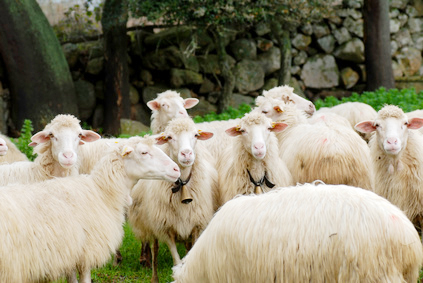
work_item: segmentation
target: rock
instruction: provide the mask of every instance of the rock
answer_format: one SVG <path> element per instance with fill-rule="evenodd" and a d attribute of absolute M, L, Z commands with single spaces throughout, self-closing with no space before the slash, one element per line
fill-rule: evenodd
<path fill-rule="evenodd" d="M 410 18 L 415 17 L 417 17 L 419 13 L 418 12 L 415 7 L 411 6 L 407 6 L 406 9 L 406 13 Z"/>
<path fill-rule="evenodd" d="M 153 77 L 150 71 L 143 69 L 140 72 L 140 78 L 144 83 L 144 84 L 148 86 L 153 85 L 154 85 L 153 78 Z"/>
<path fill-rule="evenodd" d="M 269 90 L 273 88 L 278 86 L 278 79 L 276 78 L 271 78 L 267 80 L 266 79 L 264 86 L 263 85 L 263 90 Z"/>
<path fill-rule="evenodd" d="M 256 59 L 257 55 L 257 49 L 255 41 L 250 39 L 245 38 L 241 38 L 236 40 L 229 44 L 229 48 L 237 61 L 239 61 L 243 59 L 249 59 L 253 60 Z"/>
<path fill-rule="evenodd" d="M 396 33 L 400 30 L 401 24 L 399 20 L 397 19 L 390 19 L 390 32 L 391 34 Z"/>
<path fill-rule="evenodd" d="M 325 23 L 317 23 L 313 25 L 313 32 L 316 37 L 316 38 L 320 38 L 329 34 L 330 32 L 329 28 L 328 27 Z"/>
<path fill-rule="evenodd" d="M 404 28 L 397 33 L 393 36 L 393 40 L 395 40 L 400 48 L 406 46 L 410 45 L 412 42 L 411 34 L 410 33 L 408 29 Z"/>
<path fill-rule="evenodd" d="M 138 121 L 144 124 L 145 125 L 150 125 L 151 120 L 151 116 L 152 112 L 145 104 L 137 103 L 139 104 L 131 105 L 131 112 L 130 119 L 133 120 Z"/>
<path fill-rule="evenodd" d="M 182 57 L 183 64 L 186 70 L 187 69 L 195 72 L 199 72 L 200 69 L 198 61 L 196 57 L 192 55 L 187 57 L 183 56 Z"/>
<path fill-rule="evenodd" d="M 261 51 L 264 52 L 268 51 L 269 49 L 273 47 L 273 42 L 270 40 L 263 38 L 257 38 L 256 41 L 257 48 Z"/>
<path fill-rule="evenodd" d="M 415 48 L 411 47 L 406 47 L 401 50 L 400 54 L 396 56 L 399 64 L 401 67 L 403 71 L 405 76 L 411 76 L 417 73 L 419 70 L 421 66 L 422 62 L 422 58 L 421 51 Z"/>
<path fill-rule="evenodd" d="M 315 88 L 329 88 L 334 87 L 339 85 L 339 71 L 335 59 L 332 55 L 323 55 L 319 54 L 309 58 L 303 67 L 301 74 L 301 78 L 304 83 L 306 87 Z"/>
<path fill-rule="evenodd" d="M 155 48 L 159 46 L 163 48 L 172 45 L 177 45 L 184 40 L 191 37 L 193 32 L 193 28 L 188 26 L 176 26 L 170 28 L 164 29 L 157 33 L 152 34 L 145 37 L 144 42 L 145 45 Z"/>
<path fill-rule="evenodd" d="M 330 35 L 328 35 L 318 39 L 317 42 L 319 46 L 325 53 L 330 54 L 334 50 L 335 46 L 335 40 L 334 36 Z"/>
<path fill-rule="evenodd" d="M 408 20 L 408 24 L 409 30 L 411 34 L 416 33 L 423 31 L 423 19 L 419 18 L 411 18 Z"/>
<path fill-rule="evenodd" d="M 301 71 L 301 68 L 298 66 L 292 66 L 290 70 L 292 76 L 293 75 L 299 75 Z"/>
<path fill-rule="evenodd" d="M 391 50 L 391 56 L 393 56 L 397 51 L 399 47 L 397 42 L 396 41 L 392 41 L 390 42 Z"/>
<path fill-rule="evenodd" d="M 102 40 L 99 40 L 95 41 L 90 41 L 76 44 L 79 51 L 80 55 L 86 56 L 90 59 L 96 58 L 105 56 L 104 55 L 104 51 L 103 42 Z"/>
<path fill-rule="evenodd" d="M 333 34 L 337 41 L 340 45 L 350 40 L 351 38 L 351 36 L 349 32 L 345 27 L 342 27 L 338 29 L 333 31 Z"/>
<path fill-rule="evenodd" d="M 306 35 L 312 35 L 313 33 L 313 25 L 309 22 L 307 22 L 300 26 L 300 28 L 301 32 Z"/>
<path fill-rule="evenodd" d="M 307 48 L 310 44 L 312 40 L 310 36 L 305 35 L 301 34 L 297 34 L 292 40 L 292 45 L 296 48 L 300 50 L 306 50 Z"/>
<path fill-rule="evenodd" d="M 399 16 L 400 12 L 398 9 L 390 9 L 389 14 L 389 16 L 391 19 L 396 18 Z"/>
<path fill-rule="evenodd" d="M 408 21 L 408 16 L 405 14 L 400 14 L 398 17 L 399 22 L 400 20 L 400 26 L 403 27 Z"/>
<path fill-rule="evenodd" d="M 359 64 L 358 66 L 360 70 L 361 74 L 360 75 L 363 82 L 364 82 L 368 79 L 367 78 L 366 68 L 364 64 Z"/>
<path fill-rule="evenodd" d="M 125 135 L 131 135 L 129 136 L 139 135 L 145 133 L 147 133 L 150 129 L 149 127 L 145 125 L 140 122 L 128 119 L 121 119 L 120 121 L 120 125 L 121 129 L 120 130 L 120 134 Z"/>
<path fill-rule="evenodd" d="M 275 47 L 273 47 L 269 49 L 269 51 L 259 54 L 257 60 L 256 60 L 261 66 L 266 76 L 280 69 L 280 67 L 281 57 L 279 48 Z"/>
<path fill-rule="evenodd" d="M 255 31 L 258 36 L 262 36 L 268 34 L 271 30 L 270 26 L 268 22 L 259 22 L 255 27 Z"/>
<path fill-rule="evenodd" d="M 265 74 L 263 69 L 260 63 L 252 60 L 245 59 L 236 64 L 233 71 L 235 78 L 235 88 L 242 94 L 246 94 L 246 93 L 260 89 L 264 84 L 264 80 Z"/>
<path fill-rule="evenodd" d="M 408 5 L 412 5 L 415 11 L 416 11 L 416 15 L 414 16 L 418 17 L 422 17 L 423 15 L 423 1 L 413 1 Z"/>
<path fill-rule="evenodd" d="M 341 70 L 340 75 L 343 83 L 346 89 L 350 89 L 351 87 L 355 86 L 359 79 L 359 74 L 349 67 L 348 67 Z"/>
<path fill-rule="evenodd" d="M 254 98 L 249 96 L 234 93 L 228 105 L 234 108 L 238 108 L 241 104 L 246 104 L 250 105 L 254 103 Z"/>
<path fill-rule="evenodd" d="M 423 51 L 423 33 L 414 33 L 413 35 L 412 33 L 412 38 L 413 42 L 412 46 L 417 49 L 421 51 Z"/>
<path fill-rule="evenodd" d="M 81 121 L 85 121 L 90 118 L 95 108 L 96 104 L 96 98 L 94 85 L 87 81 L 80 79 L 76 81 L 75 80 L 74 84 L 77 97 L 77 102 L 79 115 L 78 117 Z"/>
<path fill-rule="evenodd" d="M 149 69 L 157 70 L 161 71 L 170 69 L 173 67 L 179 68 L 183 66 L 182 55 L 179 49 L 175 46 L 169 46 L 169 47 L 155 51 L 149 52 L 143 57 L 142 62 L 143 60 L 143 65 Z"/>
<path fill-rule="evenodd" d="M 403 73 L 404 74 L 401 66 L 394 60 L 392 60 L 392 64 L 393 74 L 395 79 L 398 78 L 403 77 Z"/>
<path fill-rule="evenodd" d="M 146 103 L 157 98 L 157 94 L 161 93 L 169 89 L 165 86 L 149 86 L 142 89 L 142 99 L 144 103 Z"/>
<path fill-rule="evenodd" d="M 201 85 L 199 91 L 200 94 L 207 94 L 214 91 L 216 87 L 214 83 L 207 78 L 205 77 L 202 84 Z"/>
<path fill-rule="evenodd" d="M 203 83 L 203 78 L 202 74 L 195 72 L 189 70 L 172 68 L 170 74 L 170 82 L 172 87 L 178 88 L 184 85 L 198 85 Z"/>
<path fill-rule="evenodd" d="M 129 99 L 131 103 L 131 105 L 134 105 L 138 103 L 140 98 L 139 95 L 138 91 L 134 86 L 130 85 L 129 98 Z"/>
<path fill-rule="evenodd" d="M 95 109 L 93 115 L 92 122 L 92 126 L 94 129 L 98 129 L 99 128 L 103 125 L 104 117 L 104 108 L 102 104 L 98 104 Z"/>
<path fill-rule="evenodd" d="M 203 116 L 211 112 L 217 112 L 217 107 L 206 100 L 205 99 L 204 97 L 199 97 L 199 103 L 194 107 L 188 110 L 190 116 L 194 117 L 198 115 L 199 116 Z"/>
<path fill-rule="evenodd" d="M 69 66 L 69 68 L 74 68 L 78 61 L 79 57 L 79 51 L 77 45 L 72 43 L 67 43 L 61 46 L 68 64 Z"/>
<path fill-rule="evenodd" d="M 347 0 L 346 3 L 347 1 L 347 6 L 354 9 L 360 9 L 362 6 L 363 5 L 363 1 L 357 0 Z"/>
<path fill-rule="evenodd" d="M 306 62 L 307 58 L 308 57 L 306 52 L 304 51 L 300 51 L 298 55 L 293 58 L 293 65 L 298 66 L 302 65 Z"/>
<path fill-rule="evenodd" d="M 221 74 L 221 70 L 219 62 L 218 56 L 214 54 L 209 54 L 207 55 L 197 56 L 197 59 L 199 63 L 201 73 L 210 74 L 215 74 L 219 75 Z M 232 57 L 228 55 L 227 54 L 227 59 L 229 63 L 229 67 L 232 69 L 235 65 L 236 64 L 236 60 Z"/>
<path fill-rule="evenodd" d="M 350 17 L 347 17 L 344 21 L 343 26 L 351 33 L 359 37 L 359 38 L 363 38 L 363 19 L 361 19 L 355 20 Z"/>
<path fill-rule="evenodd" d="M 85 72 L 94 75 L 98 75 L 103 70 L 104 62 L 103 57 L 97 57 L 99 58 L 95 58 L 88 61 Z"/>
<path fill-rule="evenodd" d="M 348 9 L 348 16 L 349 16 L 354 19 L 357 20 L 362 18 L 362 15 L 361 11 L 354 9 Z"/>
<path fill-rule="evenodd" d="M 393 8 L 404 9 L 407 5 L 409 1 L 407 0 L 390 0 L 390 7 Z"/>
<path fill-rule="evenodd" d="M 334 55 L 335 57 L 343 60 L 350 61 L 357 63 L 365 62 L 363 61 L 365 60 L 364 53 L 364 44 L 361 40 L 357 38 L 353 38 L 353 39 L 345 43 L 340 46 L 334 51 Z"/>
<path fill-rule="evenodd" d="M 96 98 L 101 100 L 104 99 L 104 81 L 100 80 L 95 83 L 95 94 Z"/>

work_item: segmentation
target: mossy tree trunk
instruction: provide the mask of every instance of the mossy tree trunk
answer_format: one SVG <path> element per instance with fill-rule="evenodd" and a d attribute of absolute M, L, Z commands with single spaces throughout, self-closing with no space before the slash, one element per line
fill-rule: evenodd
<path fill-rule="evenodd" d="M 380 87 L 391 88 L 395 88 L 395 83 L 393 74 L 391 54 L 389 16 L 389 1 L 383 0 L 365 0 L 363 8 L 364 30 L 365 60 L 367 79 L 367 90 L 372 91 Z"/>
<path fill-rule="evenodd" d="M 218 112 L 220 113 L 224 110 L 228 108 L 233 95 L 233 91 L 235 86 L 235 77 L 231 69 L 228 58 L 224 43 L 223 34 L 219 26 L 211 28 L 211 32 L 215 41 L 216 45 L 216 51 L 218 56 L 219 64 L 224 82 L 223 83 L 223 87 L 218 103 Z"/>
<path fill-rule="evenodd" d="M 291 61 L 292 57 L 291 52 L 291 45 L 290 34 L 288 30 L 282 28 L 282 26 L 279 21 L 275 20 L 276 21 L 272 21 L 271 26 L 272 33 L 275 37 L 278 43 L 281 56 L 280 64 L 280 68 L 278 72 L 278 85 L 286 85 L 290 83 L 291 75 Z"/>
<path fill-rule="evenodd" d="M 35 131 L 40 130 L 58 114 L 65 113 L 77 115 L 78 111 L 74 86 L 67 63 L 59 42 L 43 12 L 35 0 L 0 0 L 0 53 L 5 64 L 11 95 L 11 117 L 14 125 L 19 131 L 25 119 L 32 120 Z"/>
<path fill-rule="evenodd" d="M 105 102 L 104 109 L 104 131 L 109 134 L 118 135 L 120 130 L 120 120 L 123 118 L 130 118 L 129 83 L 129 73 L 127 47 L 128 49 L 128 40 L 126 32 L 126 25 L 128 17 L 127 4 L 127 0 L 106 0 L 104 6 L 101 23 L 102 23 L 104 38 L 105 76 L 105 90 L 104 94 Z"/>

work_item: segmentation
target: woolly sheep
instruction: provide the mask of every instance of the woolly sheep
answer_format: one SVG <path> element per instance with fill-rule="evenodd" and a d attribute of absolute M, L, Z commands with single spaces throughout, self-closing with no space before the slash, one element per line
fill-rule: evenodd
<path fill-rule="evenodd" d="M 377 113 L 375 109 L 369 105 L 365 103 L 359 102 L 347 102 L 329 108 L 325 107 L 320 108 L 315 114 L 324 113 L 334 113 L 347 119 L 354 130 L 355 130 L 354 126 L 358 123 L 365 120 L 372 120 L 376 118 Z M 364 134 L 358 131 L 357 131 L 360 135 L 364 139 L 368 142 L 371 136 L 370 134 Z"/>
<path fill-rule="evenodd" d="M 157 271 L 158 240 L 165 242 L 170 249 L 175 265 L 181 261 L 176 248 L 176 240 L 186 241 L 192 237 L 193 243 L 212 218 L 214 211 L 214 198 L 213 194 L 216 190 L 217 182 L 217 171 L 209 162 L 202 149 L 200 149 L 197 140 L 207 140 L 213 136 L 211 133 L 197 130 L 195 125 L 191 118 L 176 118 L 170 121 L 163 134 L 157 138 L 159 143 L 166 143 L 163 149 L 179 166 L 181 170 L 181 177 L 178 182 L 186 182 L 185 186 L 181 187 L 174 183 L 163 181 L 152 181 L 142 180 L 136 185 L 131 194 L 133 202 L 128 211 L 128 219 L 136 236 L 144 243 L 148 241 L 153 242 L 153 271 L 152 282 L 158 282 Z M 183 203 L 185 190 L 189 191 L 192 201 L 188 203 Z M 172 192 L 177 187 L 178 191 Z"/>
<path fill-rule="evenodd" d="M 170 90 L 166 91 L 158 94 L 156 99 L 151 101 L 147 102 L 147 106 L 152 110 L 151 123 L 150 127 L 154 135 L 163 131 L 170 120 L 177 117 L 188 117 L 186 109 L 189 109 L 193 107 L 198 104 L 199 100 L 195 98 L 191 98 L 183 99 L 178 92 Z"/>
<path fill-rule="evenodd" d="M 373 183 L 372 167 L 370 157 L 370 151 L 366 143 L 354 130 L 349 127 L 333 121 L 333 117 L 328 116 L 323 119 L 317 119 L 313 121 L 308 120 L 302 111 L 298 110 L 295 106 L 272 99 L 266 98 L 266 101 L 273 104 L 273 108 L 277 109 L 278 116 L 272 115 L 273 120 L 284 122 L 289 125 L 287 129 L 282 132 L 276 134 L 279 142 L 280 156 L 287 166 L 292 175 L 294 183 L 309 183 L 319 179 L 328 184 L 343 184 L 360 187 L 370 190 L 373 188 Z M 260 105 L 253 111 L 260 111 Z"/>
<path fill-rule="evenodd" d="M 215 215 L 196 243 L 179 265 L 173 268 L 173 276 L 176 283 L 217 282 L 399 282 L 417 282 L 423 258 L 422 246 L 417 232 L 402 211 L 375 193 L 358 188 L 342 185 L 306 185 L 278 189 L 262 195 L 238 197 L 226 203 Z"/>
<path fill-rule="evenodd" d="M 62 177 L 78 174 L 78 147 L 86 142 L 94 141 L 100 138 L 98 134 L 92 131 L 82 129 L 77 118 L 71 115 L 57 115 L 45 128 L 44 130 L 39 132 L 32 136 L 30 145 L 35 145 L 34 152 L 38 154 L 37 158 L 32 162 L 17 162 L 10 164 L 5 164 L 0 166 L 0 185 L 5 185 L 13 183 L 18 183 L 23 184 L 42 181 L 56 177 Z"/>
<path fill-rule="evenodd" d="M 91 282 L 90 269 L 102 265 L 110 259 L 110 255 L 120 243 L 123 236 L 124 208 L 126 196 L 134 184 L 141 178 L 175 181 L 180 175 L 177 165 L 159 149 L 153 145 L 155 140 L 151 138 L 138 138 L 129 139 L 126 145 L 118 148 L 105 155 L 90 175 L 70 176 L 27 185 L 12 185 L 0 188 L 0 218 L 0 258 L 5 259 L 0 266 L 0 282 L 35 282 L 56 280 L 64 275 L 68 276 L 68 282 L 76 282 L 74 270 L 78 269 L 80 273 L 80 282 Z"/>
<path fill-rule="evenodd" d="M 282 131 L 286 126 L 286 124 L 280 123 L 274 123 L 262 113 L 251 112 L 245 115 L 241 120 L 238 126 L 233 127 L 226 130 L 227 134 L 232 137 L 232 144 L 224 149 L 225 160 L 218 166 L 219 182 L 218 188 L 219 190 L 218 202 L 219 206 L 223 204 L 234 197 L 239 194 L 248 194 L 262 191 L 267 192 L 274 186 L 286 186 L 292 184 L 292 177 L 285 164 L 279 157 L 279 151 L 276 137 L 274 133 Z"/>
<path fill-rule="evenodd" d="M 369 143 L 375 175 L 375 192 L 384 197 L 404 211 L 408 218 L 420 228 L 423 223 L 423 150 L 422 146 L 423 142 L 423 136 L 410 129 L 420 129 L 423 125 L 423 118 L 413 118 L 409 119 L 399 107 L 392 105 L 387 105 L 380 110 L 374 120 L 360 122 L 356 125 L 356 129 L 364 133 L 368 133 L 375 132 Z"/>
<path fill-rule="evenodd" d="M 17 147 L 10 139 L 10 138 L 4 135 L 0 134 L 0 139 L 2 139 L 1 146 L 6 147 L 7 149 L 7 154 L 1 155 L 0 156 L 0 164 L 5 163 L 11 163 L 21 161 L 29 161 L 29 160 L 25 154 L 20 151 Z"/>

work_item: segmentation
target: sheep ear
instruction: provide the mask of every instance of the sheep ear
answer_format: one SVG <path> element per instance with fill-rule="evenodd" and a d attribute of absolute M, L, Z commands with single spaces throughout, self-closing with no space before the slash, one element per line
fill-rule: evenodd
<path fill-rule="evenodd" d="M 48 131 L 40 131 L 31 137 L 31 141 L 36 143 L 37 144 L 45 143 L 46 142 L 50 140 L 49 133 Z"/>
<path fill-rule="evenodd" d="M 193 107 L 199 103 L 199 100 L 195 98 L 188 98 L 184 100 L 184 107 L 185 109 L 189 109 Z"/>
<path fill-rule="evenodd" d="M 93 131 L 89 130 L 83 130 L 81 140 L 85 142 L 92 142 L 97 140 L 101 138 L 101 136 Z"/>
<path fill-rule="evenodd" d="M 133 148 L 129 146 L 124 146 L 123 150 L 122 148 L 121 156 L 124 157 L 128 155 L 134 151 L 134 148 Z"/>
<path fill-rule="evenodd" d="M 160 108 L 160 102 L 159 104 L 156 100 L 152 100 L 152 101 L 147 102 L 147 106 L 152 110 L 159 110 Z"/>
<path fill-rule="evenodd" d="M 229 136 L 237 136 L 242 134 L 240 130 L 239 126 L 234 127 L 230 128 L 225 131 Z"/>
<path fill-rule="evenodd" d="M 423 118 L 414 118 L 410 119 L 407 127 L 410 129 L 418 129 L 422 127 L 423 125 Z"/>
<path fill-rule="evenodd" d="M 273 108 L 276 112 L 281 113 L 285 112 L 279 107 L 281 106 L 276 106 Z"/>
<path fill-rule="evenodd" d="M 163 134 L 160 134 L 162 135 L 158 135 L 156 138 L 155 136 L 156 144 L 160 145 L 164 144 L 168 142 L 168 138 Z"/>
<path fill-rule="evenodd" d="M 270 129 L 271 132 L 279 132 L 283 131 L 287 126 L 288 128 L 288 124 L 280 122 L 274 122 L 273 124 L 272 122 L 272 127 Z"/>
<path fill-rule="evenodd" d="M 356 124 L 354 128 L 358 131 L 362 133 L 370 133 L 376 130 L 376 126 L 375 128 L 373 121 L 364 121 L 357 124 Z"/>
<path fill-rule="evenodd" d="M 28 144 L 28 146 L 33 147 L 34 147 L 39 144 L 35 142 L 32 142 Z"/>
<path fill-rule="evenodd" d="M 213 137 L 214 134 L 210 132 L 203 132 L 200 130 L 198 130 L 198 134 L 197 139 L 200 140 L 207 140 Z"/>

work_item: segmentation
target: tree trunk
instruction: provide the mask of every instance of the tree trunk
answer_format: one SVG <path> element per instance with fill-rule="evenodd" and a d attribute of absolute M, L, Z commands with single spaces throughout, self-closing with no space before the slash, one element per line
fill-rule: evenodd
<path fill-rule="evenodd" d="M 0 53 L 4 61 L 11 93 L 11 117 L 15 128 L 20 129 L 25 119 L 32 120 L 34 128 L 37 131 L 43 128 L 52 118 L 61 113 L 78 114 L 75 91 L 68 65 L 58 40 L 41 9 L 35 0 L 0 0 Z"/>
<path fill-rule="evenodd" d="M 218 112 L 220 113 L 224 110 L 228 108 L 233 95 L 233 91 L 235 86 L 235 78 L 230 67 L 224 43 L 222 36 L 222 32 L 217 27 L 211 29 L 212 34 L 214 39 L 216 43 L 216 49 L 218 57 L 220 69 L 221 69 L 221 74 L 224 80 L 223 89 L 218 102 Z"/>
<path fill-rule="evenodd" d="M 120 120 L 123 118 L 130 118 L 129 81 L 129 71 L 127 59 L 128 56 L 127 51 L 128 40 L 126 32 L 126 25 L 128 17 L 127 4 L 126 0 L 106 0 L 105 3 L 101 22 L 103 27 L 104 41 L 105 73 L 105 88 L 104 97 L 105 101 L 104 122 L 104 132 L 113 135 L 118 135 L 120 130 Z"/>
<path fill-rule="evenodd" d="M 284 30 L 279 22 L 275 20 L 272 22 L 271 27 L 272 33 L 275 37 L 278 43 L 281 56 L 280 61 L 280 68 L 278 72 L 278 86 L 284 85 L 288 85 L 290 83 L 291 75 L 291 58 L 292 60 L 291 51 L 291 45 L 290 34 L 288 30 Z"/>
<path fill-rule="evenodd" d="M 391 88 L 395 88 L 395 83 L 393 74 L 391 54 L 390 39 L 389 8 L 389 1 L 383 0 L 365 0 L 363 8 L 364 28 L 365 60 L 367 79 L 367 90 L 372 91 L 380 87 Z"/>

